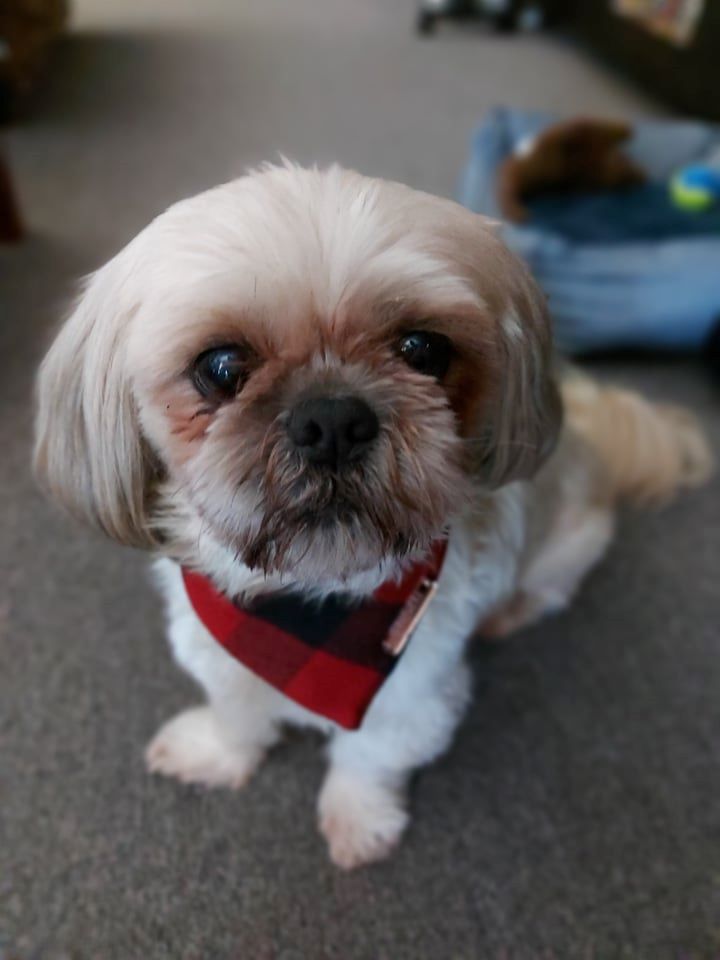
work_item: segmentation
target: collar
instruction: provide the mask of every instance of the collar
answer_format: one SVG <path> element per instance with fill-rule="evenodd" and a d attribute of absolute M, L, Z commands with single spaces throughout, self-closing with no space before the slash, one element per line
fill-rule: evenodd
<path fill-rule="evenodd" d="M 258 597 L 243 607 L 218 591 L 207 577 L 183 567 L 182 574 L 188 598 L 203 626 L 228 653 L 256 675 L 305 708 L 349 729 L 357 729 L 378 690 L 389 676 L 423 616 L 435 592 L 447 549 L 447 540 L 436 540 L 426 558 L 410 567 L 399 582 L 386 581 L 368 598 L 359 602 L 343 594 L 334 594 L 321 601 L 309 600 L 296 593 L 286 592 Z"/>

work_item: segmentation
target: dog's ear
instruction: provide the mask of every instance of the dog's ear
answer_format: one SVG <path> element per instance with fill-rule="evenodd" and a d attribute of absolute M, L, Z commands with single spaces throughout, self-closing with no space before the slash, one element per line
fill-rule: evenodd
<path fill-rule="evenodd" d="M 484 453 L 479 467 L 482 479 L 494 488 L 510 481 L 532 477 L 555 447 L 562 422 L 562 404 L 556 378 L 551 326 L 544 295 L 521 262 L 507 251 L 504 260 L 509 271 L 506 279 L 511 299 L 498 319 L 496 329 L 495 371 L 493 395 L 479 428 Z"/>
<path fill-rule="evenodd" d="M 147 497 L 153 470 L 152 459 L 141 436 L 126 363 L 127 328 L 139 304 L 132 299 L 132 264 L 125 250 L 90 278 L 73 312 L 60 331 L 39 370 L 36 392 L 37 407 L 34 464 L 38 481 L 74 515 L 94 525 L 124 544 L 147 547 L 154 542 L 147 516 Z"/>

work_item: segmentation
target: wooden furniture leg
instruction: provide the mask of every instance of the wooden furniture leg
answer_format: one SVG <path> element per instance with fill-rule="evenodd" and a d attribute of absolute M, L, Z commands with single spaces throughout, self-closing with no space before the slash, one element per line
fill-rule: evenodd
<path fill-rule="evenodd" d="M 17 201 L 8 164 L 3 155 L 0 152 L 0 243 L 12 243 L 17 242 L 22 238 L 23 230 Z"/>

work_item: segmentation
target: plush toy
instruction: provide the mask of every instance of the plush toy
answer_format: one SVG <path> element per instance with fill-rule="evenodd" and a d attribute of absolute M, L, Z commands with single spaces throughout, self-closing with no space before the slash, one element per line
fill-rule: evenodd
<path fill-rule="evenodd" d="M 588 191 L 629 187 L 645 181 L 644 172 L 618 149 L 632 134 L 632 127 L 620 122 L 580 118 L 552 125 L 536 136 L 522 141 L 515 150 L 501 165 L 498 177 L 498 202 L 503 216 L 512 222 L 521 223 L 527 219 L 528 211 L 525 201 L 534 196 L 551 191 Z"/>

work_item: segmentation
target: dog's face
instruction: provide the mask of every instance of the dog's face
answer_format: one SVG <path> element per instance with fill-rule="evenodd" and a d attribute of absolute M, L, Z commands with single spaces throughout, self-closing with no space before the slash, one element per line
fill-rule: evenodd
<path fill-rule="evenodd" d="M 159 515 L 175 517 L 163 527 L 181 538 L 182 516 L 248 567 L 312 582 L 341 579 L 428 547 L 479 484 L 493 486 L 532 474 L 553 446 L 559 423 L 559 404 L 551 372 L 550 339 L 544 306 L 535 286 L 486 221 L 447 201 L 334 168 L 324 173 L 284 167 L 264 170 L 172 207 L 94 276 L 40 370 L 36 462 L 40 475 L 67 505 L 125 543 L 154 543 Z"/>

